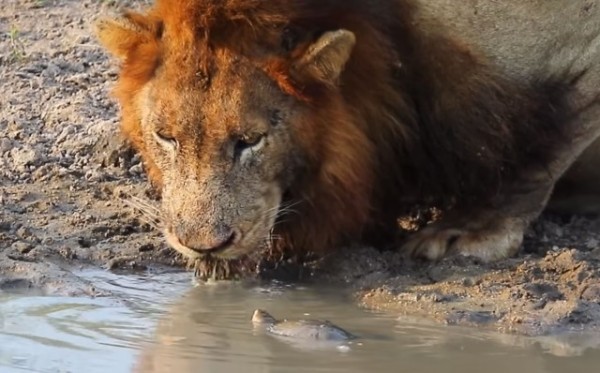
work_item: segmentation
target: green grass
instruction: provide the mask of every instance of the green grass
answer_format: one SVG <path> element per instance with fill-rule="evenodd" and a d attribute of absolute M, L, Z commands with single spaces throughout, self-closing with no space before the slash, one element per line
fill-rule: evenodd
<path fill-rule="evenodd" d="M 36 0 L 34 6 L 35 8 L 39 8 L 44 7 L 47 3 L 49 1 L 45 0 Z"/>
<path fill-rule="evenodd" d="M 20 31 L 16 25 L 12 25 L 8 33 L 9 40 L 11 47 L 11 52 L 10 59 L 13 61 L 22 61 L 25 57 L 25 50 L 23 45 L 20 39 Z"/>

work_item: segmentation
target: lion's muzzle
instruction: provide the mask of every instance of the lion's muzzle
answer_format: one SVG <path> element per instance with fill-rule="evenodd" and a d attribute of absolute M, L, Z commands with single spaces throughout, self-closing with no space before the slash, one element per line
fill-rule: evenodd
<path fill-rule="evenodd" d="M 166 230 L 167 238 L 170 243 L 175 243 L 177 247 L 185 247 L 189 251 L 194 252 L 198 255 L 202 256 L 207 254 L 211 254 L 215 255 L 224 252 L 236 244 L 241 237 L 240 231 L 224 224 L 220 224 L 211 229 L 203 229 L 200 235 L 196 229 L 191 229 L 183 224 L 181 224 Z"/>

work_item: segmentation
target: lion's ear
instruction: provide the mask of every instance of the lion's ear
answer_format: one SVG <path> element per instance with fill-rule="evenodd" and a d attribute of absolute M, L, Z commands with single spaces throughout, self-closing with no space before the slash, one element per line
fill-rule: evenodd
<path fill-rule="evenodd" d="M 138 13 L 129 12 L 117 18 L 111 18 L 107 17 L 98 19 L 95 23 L 95 33 L 102 45 L 112 54 L 120 59 L 124 59 L 129 53 L 140 45 L 151 41 L 157 37 L 156 32 L 156 26 L 152 24 L 151 20 Z"/>
<path fill-rule="evenodd" d="M 344 69 L 354 47 L 356 39 L 354 34 L 347 30 L 342 29 L 338 30 L 325 32 L 319 39 L 309 46 L 307 50 L 294 64 L 293 69 L 303 77 L 311 78 L 326 84 L 335 84 Z"/>

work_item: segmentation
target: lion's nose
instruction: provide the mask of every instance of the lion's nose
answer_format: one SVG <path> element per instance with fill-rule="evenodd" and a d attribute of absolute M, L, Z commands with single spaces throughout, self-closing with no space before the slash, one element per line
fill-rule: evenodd
<path fill-rule="evenodd" d="M 232 245 L 235 242 L 237 235 L 236 231 L 230 227 L 222 225 L 213 230 L 211 233 L 201 235 L 195 234 L 193 235 L 188 232 L 178 232 L 179 238 L 182 244 L 191 249 L 198 252 L 207 254 L 208 253 L 214 253 L 225 249 Z"/>

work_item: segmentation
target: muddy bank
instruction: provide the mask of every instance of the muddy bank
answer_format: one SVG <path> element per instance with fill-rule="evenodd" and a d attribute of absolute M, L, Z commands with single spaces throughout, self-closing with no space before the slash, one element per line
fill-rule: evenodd
<path fill-rule="evenodd" d="M 136 218 L 133 210 L 125 206 L 125 200 L 133 196 L 145 197 L 147 190 L 139 159 L 121 145 L 116 133 L 118 118 L 117 108 L 110 97 L 110 87 L 116 76 L 116 66 L 110 62 L 94 40 L 91 32 L 92 20 L 99 14 L 113 11 L 123 3 L 106 1 L 44 1 L 4 0 L 0 9 L 0 88 L 3 93 L 0 99 L 0 274 L 0 288 L 35 288 L 52 293 L 95 294 L 93 284 L 86 284 L 71 273 L 71 267 L 91 265 L 112 268 L 122 267 L 143 270 L 150 264 L 154 266 L 181 264 L 180 258 L 165 247 L 158 233 Z"/>
<path fill-rule="evenodd" d="M 355 249 L 351 254 L 345 254 L 323 273 L 318 274 L 332 280 L 338 280 L 342 275 L 347 285 L 353 288 L 357 301 L 364 306 L 397 314 L 402 317 L 411 317 L 432 319 L 450 325 L 473 326 L 505 332 L 529 335 L 559 334 L 577 331 L 588 331 L 600 330 L 600 249 L 584 250 L 555 247 L 543 255 L 525 253 L 516 258 L 485 265 L 473 259 L 460 257 L 448 258 L 439 263 L 407 262 L 394 253 L 381 254 L 371 249 Z"/>
<path fill-rule="evenodd" d="M 53 294 L 99 295 L 104 293 L 75 275 L 73 270 L 89 266 L 132 271 L 150 271 L 166 268 L 183 269 L 186 262 L 165 245 L 158 231 L 142 220 L 126 202 L 133 197 L 150 198 L 148 187 L 137 156 L 121 146 L 116 134 L 119 113 L 109 93 L 116 76 L 116 65 L 97 44 L 91 33 L 92 21 L 97 15 L 114 12 L 123 5 L 142 6 L 146 1 L 38 0 L 4 0 L 0 9 L 0 102 L 0 289 L 30 288 Z M 598 328 L 600 321 L 600 220 L 592 217 L 563 217 L 547 215 L 529 231 L 523 254 L 516 258 L 487 265 L 465 258 L 451 258 L 436 264 L 404 261 L 395 253 L 380 253 L 369 248 L 348 249 L 307 268 L 306 272 L 328 280 L 342 283 L 352 289 L 361 304 L 401 315 L 422 317 L 450 324 L 472 325 L 510 332 L 537 334 Z"/>

